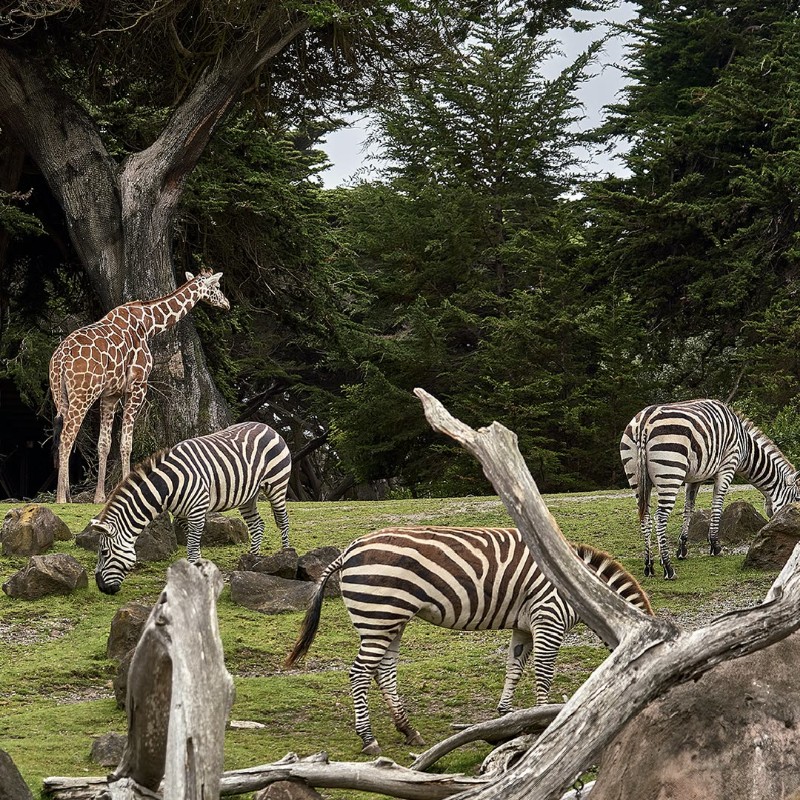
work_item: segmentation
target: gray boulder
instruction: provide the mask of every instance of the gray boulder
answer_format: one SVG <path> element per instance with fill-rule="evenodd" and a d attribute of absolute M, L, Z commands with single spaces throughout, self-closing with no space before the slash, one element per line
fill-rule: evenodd
<path fill-rule="evenodd" d="M 228 516 L 219 512 L 210 512 L 206 517 L 205 524 L 201 539 L 201 547 L 220 546 L 245 543 L 249 542 L 249 533 L 243 520 L 238 516 Z M 187 530 L 184 524 L 176 524 L 177 544 L 185 546 L 187 543 Z"/>
<path fill-rule="evenodd" d="M 0 800 L 33 800 L 33 796 L 28 786 L 23 780 L 21 775 L 18 769 L 9 755 L 6 751 L 0 749 Z"/>
<path fill-rule="evenodd" d="M 113 690 L 116 703 L 119 708 L 124 709 L 126 705 L 128 679 L 131 662 L 136 648 L 132 647 L 120 660 L 116 673 L 112 681 Z"/>
<path fill-rule="evenodd" d="M 312 787 L 309 786 L 301 781 L 277 781 L 254 795 L 254 800 L 323 800 L 323 796 Z"/>
<path fill-rule="evenodd" d="M 51 595 L 67 595 L 76 589 L 88 587 L 88 580 L 86 569 L 71 555 L 57 553 L 53 554 L 32 556 L 25 567 L 10 577 L 2 587 L 3 591 L 11 597 L 26 599 L 36 599 Z"/>
<path fill-rule="evenodd" d="M 112 620 L 107 645 L 107 655 L 108 659 L 121 660 L 137 644 L 151 611 L 151 606 L 132 601 L 119 608 Z"/>
<path fill-rule="evenodd" d="M 743 565 L 746 568 L 773 570 L 780 570 L 788 559 L 795 546 L 800 539 L 800 504 L 796 503 L 786 506 L 776 513 L 768 523 L 762 527 L 756 536 L 749 549 Z"/>
<path fill-rule="evenodd" d="M 93 739 L 90 753 L 90 757 L 93 762 L 106 767 L 115 767 L 120 763 L 125 746 L 127 742 L 127 736 L 113 732 L 109 732 Z"/>
<path fill-rule="evenodd" d="M 620 800 L 624 798 L 642 798 L 686 800 L 789 800 L 800 787 L 800 754 L 797 747 L 798 710 L 792 699 L 800 695 L 800 632 L 756 653 L 718 665 L 698 679 L 676 687 L 641 711 L 605 749 L 590 800 Z"/>
<path fill-rule="evenodd" d="M 688 538 L 689 542 L 699 544 L 708 542 L 708 534 L 710 525 L 711 513 L 710 509 L 696 509 L 691 513 L 688 531 Z"/>
<path fill-rule="evenodd" d="M 720 522 L 719 535 L 723 544 L 732 545 L 750 544 L 756 535 L 767 523 L 766 518 L 759 513 L 751 503 L 742 500 L 738 500 L 729 504 L 723 511 Z"/>
<path fill-rule="evenodd" d="M 322 546 L 308 552 L 300 558 L 297 571 L 297 579 L 306 580 L 316 583 L 327 566 L 342 553 L 336 546 Z M 338 597 L 340 593 L 339 575 L 338 571 L 328 579 L 324 593 L 325 597 Z"/>
<path fill-rule="evenodd" d="M 64 541 L 72 539 L 72 535 L 67 525 L 48 508 L 34 503 L 25 506 L 11 509 L 6 513 L 0 533 L 2 540 L 2 551 L 4 555 L 38 555 L 48 551 L 56 540 Z"/>
<path fill-rule="evenodd" d="M 230 576 L 231 596 L 234 603 L 262 613 L 273 614 L 307 609 L 310 604 L 315 588 L 310 582 L 289 580 L 264 573 L 249 571 L 234 571 Z"/>
<path fill-rule="evenodd" d="M 258 572 L 274 575 L 291 580 L 298 578 L 298 569 L 299 559 L 297 551 L 292 548 L 285 548 L 271 555 L 266 555 L 246 553 L 241 556 L 236 570 Z"/>

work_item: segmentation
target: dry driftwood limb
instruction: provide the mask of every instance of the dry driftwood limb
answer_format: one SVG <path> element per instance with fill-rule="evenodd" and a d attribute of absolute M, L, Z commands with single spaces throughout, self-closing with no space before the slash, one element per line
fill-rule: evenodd
<path fill-rule="evenodd" d="M 216 613 L 216 600 L 223 587 L 222 575 L 212 562 L 204 561 L 194 564 L 183 558 L 169 568 L 166 585 L 146 624 L 131 663 L 126 706 L 129 726 L 127 745 L 120 764 L 113 774 L 117 778 L 129 778 L 152 791 L 158 791 L 163 779 L 163 796 L 173 798 L 196 797 L 215 798 L 219 796 L 219 782 L 223 769 L 223 750 L 226 721 L 233 699 L 233 681 L 225 666 Z"/>
<path fill-rule="evenodd" d="M 608 644 L 617 648 L 567 703 L 560 714 L 516 767 L 485 787 L 466 791 L 460 798 L 519 800 L 558 800 L 582 772 L 595 761 L 604 744 L 643 707 L 675 685 L 697 677 L 720 662 L 759 650 L 800 628 L 800 544 L 760 606 L 722 615 L 701 630 L 687 632 L 662 619 L 644 616 L 596 579 L 576 560 L 545 505 L 517 447 L 515 435 L 497 422 L 477 432 L 453 417 L 432 395 L 416 388 L 431 427 L 454 438 L 480 461 L 485 473 L 498 492 L 543 572 L 575 608 L 582 619 Z"/>
<path fill-rule="evenodd" d="M 485 784 L 486 779 L 468 777 L 461 775 L 426 774 L 400 766 L 391 760 L 382 757 L 370 762 L 329 762 L 325 753 L 320 753 L 301 760 L 294 754 L 289 754 L 279 762 L 225 773 L 222 779 L 221 790 L 222 795 L 232 795 L 259 790 L 274 782 L 286 780 L 301 780 L 316 788 L 336 788 L 368 791 L 411 800 L 432 800 L 449 797 L 470 788 Z"/>
<path fill-rule="evenodd" d="M 540 733 L 554 720 L 562 708 L 564 704 L 548 704 L 512 712 L 501 717 L 466 727 L 417 756 L 410 766 L 411 769 L 423 771 L 447 754 L 461 746 L 479 740 L 495 743 L 527 733 Z"/>

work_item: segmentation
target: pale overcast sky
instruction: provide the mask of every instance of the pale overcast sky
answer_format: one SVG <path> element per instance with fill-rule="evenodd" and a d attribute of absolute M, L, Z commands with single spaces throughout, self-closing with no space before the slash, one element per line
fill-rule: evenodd
<path fill-rule="evenodd" d="M 596 126 L 601 120 L 603 106 L 614 101 L 617 93 L 622 86 L 622 75 L 614 65 L 622 62 L 624 55 L 624 43 L 618 35 L 608 41 L 589 72 L 593 76 L 580 87 L 578 95 L 584 106 L 586 118 L 581 124 L 581 129 L 589 129 Z M 332 166 L 322 174 L 324 186 L 329 188 L 348 184 L 360 169 L 368 170 L 367 156 L 371 153 L 367 146 L 368 128 L 368 118 L 354 119 L 351 126 L 331 134 L 321 147 L 328 155 Z M 581 33 L 564 32 L 562 40 L 563 58 L 552 60 L 552 75 L 574 60 L 593 40 L 601 37 L 607 30 L 607 26 L 599 26 L 593 30 Z M 623 1 L 620 6 L 605 14 L 603 18 L 611 22 L 624 22 L 634 14 L 633 5 Z M 614 173 L 622 173 L 621 165 L 607 154 L 597 156 L 590 167 Z"/>

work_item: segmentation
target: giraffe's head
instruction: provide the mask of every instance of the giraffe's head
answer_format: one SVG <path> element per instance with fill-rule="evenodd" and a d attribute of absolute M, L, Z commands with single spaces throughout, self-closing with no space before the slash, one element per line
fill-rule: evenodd
<path fill-rule="evenodd" d="M 213 273 L 207 270 L 203 270 L 196 278 L 192 273 L 186 272 L 187 281 L 195 280 L 199 293 L 200 299 L 215 307 L 219 307 L 229 311 L 230 305 L 228 300 L 221 291 L 219 284 L 223 272 Z"/>

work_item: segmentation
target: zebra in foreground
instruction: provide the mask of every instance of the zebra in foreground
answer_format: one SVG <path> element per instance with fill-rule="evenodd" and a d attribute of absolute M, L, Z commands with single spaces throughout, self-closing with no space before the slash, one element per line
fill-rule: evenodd
<path fill-rule="evenodd" d="M 671 564 L 666 538 L 667 518 L 673 510 L 681 484 L 686 484 L 684 515 L 677 553 L 679 559 L 686 559 L 689 524 L 699 486 L 702 482 L 713 481 L 712 511 L 708 537 L 711 555 L 721 554 L 718 532 L 724 498 L 736 473 L 741 475 L 764 494 L 767 515 L 771 516 L 786 505 L 800 500 L 798 473 L 773 442 L 749 420 L 719 401 L 701 399 L 679 403 L 649 406 L 634 416 L 623 434 L 620 445 L 621 459 L 630 485 L 636 495 L 644 545 L 645 576 L 654 574 L 650 540 L 651 536 L 650 494 L 654 486 L 657 493 L 656 534 L 665 579 L 676 579 L 676 574 Z"/>
<path fill-rule="evenodd" d="M 576 613 L 539 569 L 517 529 L 430 527 L 402 527 L 379 530 L 356 540 L 324 570 L 294 647 L 284 663 L 287 669 L 307 653 L 318 630 L 325 583 L 339 569 L 342 598 L 361 642 L 349 674 L 355 710 L 355 730 L 362 740 L 364 754 L 379 754 L 380 748 L 371 728 L 367 700 L 368 689 L 373 676 L 387 704 L 397 730 L 405 736 L 407 745 L 425 744 L 419 732 L 412 727 L 397 688 L 397 665 L 401 638 L 408 622 L 416 615 L 432 624 L 456 630 L 512 630 L 504 687 L 497 709 L 500 714 L 510 711 L 514 691 L 527 661 L 533 650 L 538 704 L 547 702 L 557 652 L 567 631 L 579 620 Z M 585 544 L 572 545 L 587 567 L 623 597 L 645 613 L 652 614 L 648 598 L 633 576 L 605 553 Z"/>
<path fill-rule="evenodd" d="M 255 422 L 244 422 L 205 436 L 188 439 L 155 454 L 138 466 L 116 487 L 98 516 L 89 523 L 101 536 L 95 578 L 100 591 L 115 594 L 136 562 L 135 541 L 144 528 L 163 511 L 171 512 L 177 524 L 186 530 L 188 560 L 200 560 L 200 540 L 207 512 L 238 508 L 248 528 L 251 553 L 259 553 L 265 525 L 257 509 L 259 490 L 264 488 L 280 532 L 282 547 L 289 547 L 286 495 L 291 468 L 291 457 L 284 439 L 268 425 Z"/>

